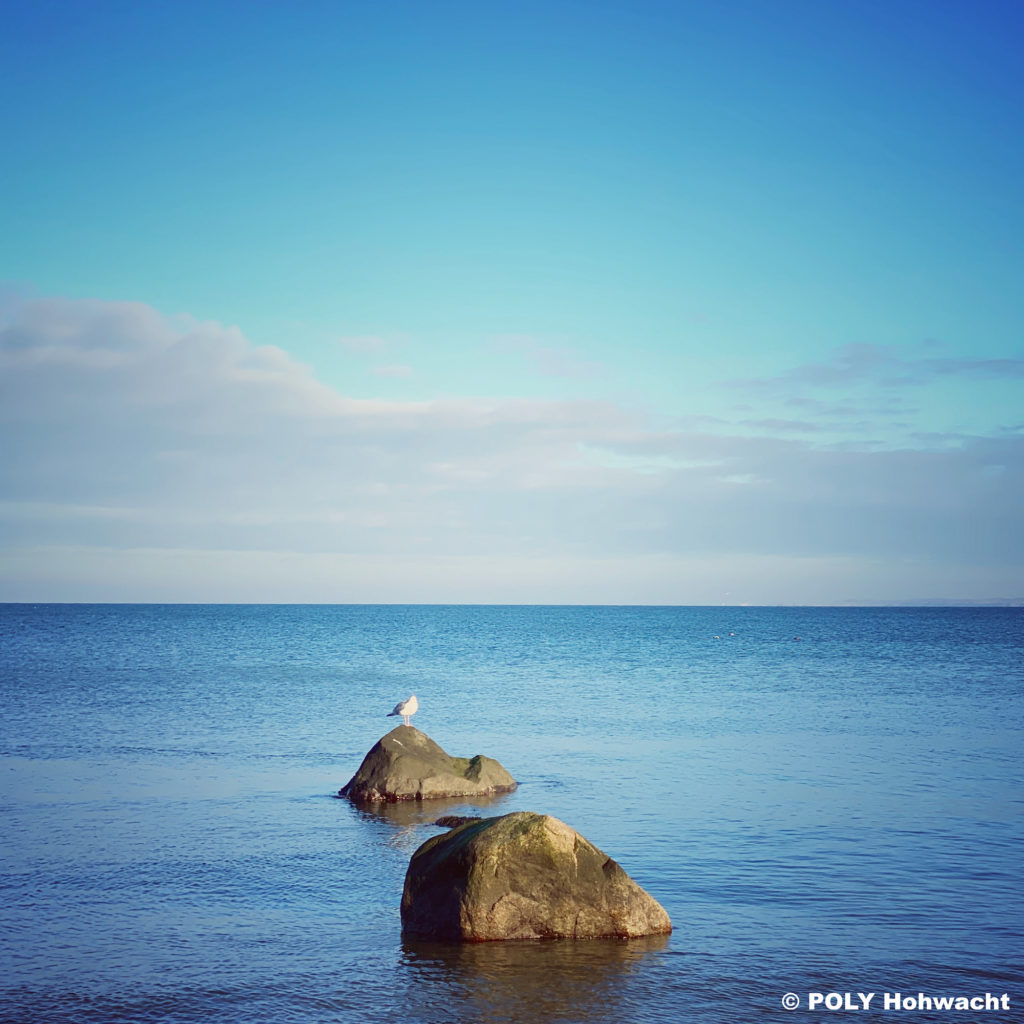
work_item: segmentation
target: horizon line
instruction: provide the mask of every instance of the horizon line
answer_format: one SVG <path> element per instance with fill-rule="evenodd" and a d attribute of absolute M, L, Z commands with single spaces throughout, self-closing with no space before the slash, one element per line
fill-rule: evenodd
<path fill-rule="evenodd" d="M 150 607 L 157 606 L 296 607 L 503 607 L 598 608 L 875 608 L 975 608 L 984 607 L 1007 608 L 1024 607 L 1024 597 L 1012 598 L 972 599 L 854 600 L 838 602 L 782 603 L 724 602 L 720 603 L 600 602 L 497 602 L 475 601 L 456 602 L 434 601 L 316 601 L 144 600 L 22 600 L 0 599 L 0 605 L 23 606 L 53 605 L 58 606 L 86 606 L 97 605 Z"/>

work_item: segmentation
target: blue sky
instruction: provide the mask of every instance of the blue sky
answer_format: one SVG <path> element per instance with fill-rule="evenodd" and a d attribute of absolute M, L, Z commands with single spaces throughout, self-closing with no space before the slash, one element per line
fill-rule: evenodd
<path fill-rule="evenodd" d="M 1024 408 L 1021 5 L 1015 3 L 873 2 L 382 3 L 6 3 L 0 50 L 0 282 L 0 429 L 0 599 L 38 600 L 588 601 L 672 603 L 784 603 L 1021 597 L 1024 555 L 1020 526 Z"/>

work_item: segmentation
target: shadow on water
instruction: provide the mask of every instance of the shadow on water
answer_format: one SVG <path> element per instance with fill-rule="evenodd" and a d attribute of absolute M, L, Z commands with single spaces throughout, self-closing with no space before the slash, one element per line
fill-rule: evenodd
<path fill-rule="evenodd" d="M 634 940 L 536 941 L 443 944 L 403 938 L 401 964 L 403 994 L 412 1019 L 433 1020 L 442 1006 L 449 1021 L 491 1024 L 513 1020 L 519 1024 L 616 1018 L 615 1008 L 626 977 L 647 957 L 664 949 L 670 937 L 654 936 Z"/>
<path fill-rule="evenodd" d="M 502 793 L 490 796 L 454 798 L 450 800 L 434 799 L 426 801 L 410 800 L 391 803 L 350 804 L 355 814 L 374 823 L 385 823 L 401 828 L 431 824 L 442 816 L 456 814 L 488 816 L 501 813 L 501 807 L 511 794 Z"/>

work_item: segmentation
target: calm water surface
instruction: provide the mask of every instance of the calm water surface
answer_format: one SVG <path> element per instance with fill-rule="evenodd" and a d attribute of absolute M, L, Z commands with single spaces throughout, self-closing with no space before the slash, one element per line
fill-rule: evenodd
<path fill-rule="evenodd" d="M 809 1021 L 829 1016 L 805 1011 L 807 992 L 878 992 L 873 1012 L 853 1019 L 1024 1021 L 1024 899 L 1020 885 L 1024 828 L 1024 610 L 469 607 L 0 605 L 2 844 L 0 859 L 0 1020 L 7 1022 L 455 1022 Z M 414 723 L 453 754 L 496 756 L 522 784 L 478 813 L 532 810 L 555 814 L 612 856 L 668 909 L 676 929 L 671 937 L 642 941 L 442 946 L 402 941 L 398 908 L 408 856 L 437 830 L 430 821 L 467 803 L 361 810 L 333 797 L 372 744 L 395 723 L 383 714 L 414 691 L 422 704 Z M 1009 1013 L 881 1012 L 884 991 L 968 996 L 1009 993 Z M 788 1013 L 779 1002 L 788 991 L 801 995 L 801 1009 Z"/>

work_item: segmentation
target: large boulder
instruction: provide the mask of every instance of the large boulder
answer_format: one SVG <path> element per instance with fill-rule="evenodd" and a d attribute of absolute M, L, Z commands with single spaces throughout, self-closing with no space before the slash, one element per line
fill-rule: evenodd
<path fill-rule="evenodd" d="M 397 801 L 482 796 L 514 790 L 518 784 L 497 761 L 479 754 L 471 758 L 452 757 L 424 733 L 412 726 L 402 725 L 394 729 L 375 744 L 365 757 L 354 777 L 339 791 L 339 795 L 358 803 L 393 802 Z"/>
<path fill-rule="evenodd" d="M 428 840 L 413 854 L 407 871 L 401 906 L 402 930 L 410 936 L 451 941 L 478 942 L 493 940 L 614 937 L 627 938 L 671 932 L 669 914 L 616 863 L 566 824 L 550 816 L 529 812 L 519 812 L 469 822 Z"/>

